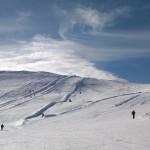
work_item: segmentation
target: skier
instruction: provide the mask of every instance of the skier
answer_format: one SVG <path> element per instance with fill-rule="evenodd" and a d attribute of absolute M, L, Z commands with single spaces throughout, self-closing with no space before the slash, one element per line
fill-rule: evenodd
<path fill-rule="evenodd" d="M 1 130 L 2 132 L 4 128 L 4 124 L 1 124 Z"/>
<path fill-rule="evenodd" d="M 42 114 L 42 118 L 45 116 L 43 112 Z"/>
<path fill-rule="evenodd" d="M 134 120 L 135 118 L 135 113 L 136 113 L 134 109 L 131 113 L 133 118 Z"/>
<path fill-rule="evenodd" d="M 69 98 L 69 102 L 72 102 L 71 98 L 70 100 Z"/>

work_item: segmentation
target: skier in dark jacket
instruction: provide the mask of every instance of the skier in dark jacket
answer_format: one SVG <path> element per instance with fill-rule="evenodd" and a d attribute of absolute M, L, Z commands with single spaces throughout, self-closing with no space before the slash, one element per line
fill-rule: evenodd
<path fill-rule="evenodd" d="M 2 132 L 4 128 L 4 124 L 1 124 L 1 130 Z"/>
<path fill-rule="evenodd" d="M 42 118 L 45 117 L 44 113 L 42 113 Z"/>
<path fill-rule="evenodd" d="M 134 109 L 131 113 L 133 118 L 134 120 L 135 118 L 135 113 L 136 113 Z"/>

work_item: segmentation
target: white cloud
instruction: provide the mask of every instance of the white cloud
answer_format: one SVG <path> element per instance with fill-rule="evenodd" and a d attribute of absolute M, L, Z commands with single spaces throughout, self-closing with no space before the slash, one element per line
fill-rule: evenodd
<path fill-rule="evenodd" d="M 81 8 L 76 8 L 73 10 L 68 12 L 68 11 L 63 10 L 62 13 L 64 16 L 64 17 L 60 25 L 59 32 L 60 36 L 63 38 L 65 38 L 65 34 L 70 31 L 77 25 L 78 25 L 83 28 L 87 26 L 88 27 L 90 27 L 92 31 L 96 31 L 98 32 L 102 30 L 105 27 L 114 25 L 116 22 L 116 18 L 120 17 L 121 16 L 125 16 L 129 15 L 129 8 L 125 7 L 120 9 L 119 8 L 115 9 L 110 12 L 101 12 L 95 9 L 83 7 Z"/>
<path fill-rule="evenodd" d="M 60 74 L 75 74 L 81 76 L 92 77 L 102 79 L 118 79 L 117 77 L 106 71 L 100 70 L 95 67 L 93 63 L 82 57 L 76 53 L 78 49 L 79 50 L 85 49 L 88 48 L 84 46 L 68 40 L 56 40 L 49 37 L 46 37 L 38 35 L 33 38 L 31 42 L 20 42 L 15 46 L 13 46 L 13 52 L 16 52 L 15 55 L 12 55 L 8 52 L 11 52 L 12 46 L 7 46 L 5 50 L 8 53 L 3 53 L 5 52 L 0 49 L 0 53 L 1 57 L 0 62 L 0 69 L 3 70 L 26 70 L 39 71 L 43 71 L 52 72 Z"/>
<path fill-rule="evenodd" d="M 59 32 L 60 36 L 64 39 L 70 39 L 78 42 L 79 43 L 84 43 L 84 46 L 80 44 L 80 48 L 76 50 L 76 54 L 77 52 L 80 56 L 84 56 L 87 59 L 93 61 L 103 61 L 108 62 L 114 60 L 141 57 L 150 56 L 149 45 L 149 37 L 150 33 L 147 31 L 139 31 L 131 30 L 130 32 L 126 30 L 121 31 L 117 31 L 114 29 L 110 31 L 104 30 L 106 28 L 111 26 L 111 27 L 116 25 L 120 19 L 125 18 L 131 17 L 132 13 L 132 9 L 129 7 L 116 8 L 108 11 L 102 11 L 90 8 L 84 7 L 79 7 L 77 8 L 73 8 L 75 9 L 69 11 L 58 9 L 57 8 L 58 13 L 60 11 L 62 12 L 59 14 L 63 14 L 62 21 L 60 24 Z M 85 46 L 86 43 L 89 46 Z M 82 46 L 82 51 L 81 49 Z"/>

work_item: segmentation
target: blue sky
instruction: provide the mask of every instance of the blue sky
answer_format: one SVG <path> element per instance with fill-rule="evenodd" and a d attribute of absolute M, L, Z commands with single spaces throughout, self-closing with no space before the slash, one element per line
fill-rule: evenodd
<path fill-rule="evenodd" d="M 0 0 L 1 4 L 0 9 L 0 70 L 21 70 L 46 71 L 64 74 L 76 74 L 81 76 L 85 76 L 108 79 L 115 79 L 122 78 L 134 82 L 142 82 L 146 83 L 150 82 L 150 72 L 148 67 L 150 66 L 150 1 L 148 0 L 89 0 L 12 0 Z"/>

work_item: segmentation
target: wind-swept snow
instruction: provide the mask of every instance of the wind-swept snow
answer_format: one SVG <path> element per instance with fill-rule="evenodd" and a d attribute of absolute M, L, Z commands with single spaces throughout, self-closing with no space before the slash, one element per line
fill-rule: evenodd
<path fill-rule="evenodd" d="M 124 81 L 112 80 L 100 80 L 89 78 L 83 78 L 76 76 L 64 76 L 43 72 L 27 72 L 23 71 L 21 72 L 0 72 L 0 120 L 5 126 L 4 130 L 0 135 L 0 149 L 3 150 L 47 150 L 51 149 L 56 150 L 117 150 L 115 149 L 124 150 L 130 149 L 135 150 L 149 150 L 150 144 L 150 134 L 149 136 L 150 128 L 149 124 L 150 122 L 150 84 L 135 84 Z M 136 112 L 136 116 L 135 120 L 132 119 L 131 112 L 134 108 Z"/>

